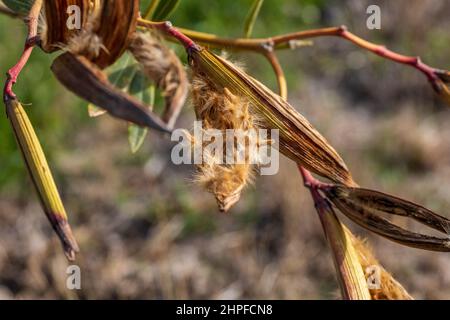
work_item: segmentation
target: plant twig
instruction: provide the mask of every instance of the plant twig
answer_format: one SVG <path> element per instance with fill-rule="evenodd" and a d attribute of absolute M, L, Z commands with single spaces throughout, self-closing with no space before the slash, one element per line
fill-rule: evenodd
<path fill-rule="evenodd" d="M 283 99 L 287 99 L 287 83 L 285 75 L 278 58 L 274 52 L 272 51 L 274 50 L 268 50 L 264 55 L 267 59 L 271 65 L 276 76 L 278 85 L 279 93 L 279 94 Z"/>
<path fill-rule="evenodd" d="M 434 68 L 422 62 L 420 57 L 408 56 L 397 53 L 386 48 L 385 46 L 372 43 L 348 31 L 346 26 L 332 27 L 301 31 L 265 38 L 225 38 L 219 37 L 213 34 L 189 30 L 190 29 L 178 28 L 177 30 L 194 41 L 214 47 L 227 48 L 232 48 L 238 50 L 244 50 L 258 52 L 265 54 L 267 46 L 277 49 L 291 48 L 289 44 L 295 41 L 306 39 L 329 36 L 338 37 L 354 44 L 381 57 L 401 64 L 408 65 L 418 70 L 424 74 L 430 82 L 434 90 L 440 93 L 442 89 L 440 79 L 437 74 L 443 70 Z M 138 25 L 146 27 L 151 27 L 154 23 L 139 18 Z"/>
<path fill-rule="evenodd" d="M 4 89 L 4 93 L 3 97 L 4 101 L 10 100 L 15 98 L 16 96 L 12 90 L 12 86 L 15 84 L 20 73 L 26 64 L 31 54 L 34 47 L 38 41 L 37 31 L 38 25 L 38 18 L 43 4 L 43 0 L 35 0 L 33 5 L 26 19 L 27 23 L 28 31 L 27 37 L 25 43 L 24 49 L 20 58 L 15 66 L 8 70 L 7 74 L 7 78 Z"/>

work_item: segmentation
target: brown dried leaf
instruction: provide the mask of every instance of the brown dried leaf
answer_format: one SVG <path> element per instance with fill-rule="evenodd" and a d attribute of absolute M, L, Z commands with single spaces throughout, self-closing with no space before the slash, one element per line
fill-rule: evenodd
<path fill-rule="evenodd" d="M 171 132 L 167 125 L 155 115 L 149 111 L 147 107 L 138 100 L 119 90 L 110 84 L 105 76 L 97 66 L 81 56 L 76 56 L 70 53 L 64 53 L 53 61 L 51 69 L 59 81 L 68 89 L 84 99 L 106 110 L 113 116 L 136 124 L 140 126 L 152 128 L 167 133 Z"/>
<path fill-rule="evenodd" d="M 354 222 L 367 229 L 391 240 L 405 245 L 417 248 L 434 251 L 450 251 L 450 238 L 442 238 L 411 232 L 393 224 L 384 218 L 377 216 L 381 212 L 410 217 L 430 227 L 438 230 L 444 233 L 448 233 L 449 220 L 434 213 L 422 207 L 407 201 L 371 190 L 345 187 L 343 186 L 332 186 L 323 190 L 327 198 L 343 213 Z"/>
<path fill-rule="evenodd" d="M 136 59 L 142 66 L 145 73 L 149 78 L 153 80 L 162 91 L 166 101 L 165 108 L 162 118 L 168 125 L 169 128 L 173 128 L 186 99 L 188 91 L 188 82 L 186 73 L 181 62 L 175 53 L 161 42 L 150 34 L 136 33 L 133 37 L 129 48 Z"/>

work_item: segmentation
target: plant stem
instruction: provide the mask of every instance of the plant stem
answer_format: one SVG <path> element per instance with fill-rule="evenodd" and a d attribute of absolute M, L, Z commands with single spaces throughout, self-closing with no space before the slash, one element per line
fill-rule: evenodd
<path fill-rule="evenodd" d="M 279 94 L 282 98 L 286 100 L 287 98 L 287 83 L 285 75 L 278 58 L 275 53 L 271 50 L 267 51 L 264 55 L 267 59 L 271 65 L 276 76 L 278 85 L 279 93 Z"/>
<path fill-rule="evenodd" d="M 15 66 L 8 70 L 7 74 L 7 78 L 4 89 L 4 93 L 3 97 L 4 101 L 7 101 L 15 98 L 16 96 L 12 90 L 12 86 L 15 84 L 20 73 L 26 64 L 31 54 L 34 47 L 37 43 L 39 39 L 37 35 L 38 23 L 38 18 L 43 4 L 43 0 L 35 0 L 33 5 L 26 20 L 27 21 L 28 33 L 25 43 L 24 49 L 20 58 Z"/>
<path fill-rule="evenodd" d="M 366 50 L 386 59 L 402 64 L 408 65 L 418 70 L 424 74 L 430 82 L 435 90 L 439 90 L 438 85 L 439 78 L 436 74 L 439 70 L 432 67 L 422 62 L 419 57 L 408 56 L 397 53 L 386 48 L 385 46 L 372 43 L 352 33 L 344 26 L 334 27 L 316 29 L 296 32 L 265 38 L 254 38 L 250 39 L 244 38 L 222 38 L 212 34 L 200 32 L 182 28 L 178 28 L 178 31 L 193 40 L 201 44 L 206 44 L 214 47 L 227 48 L 231 48 L 239 50 L 245 50 L 265 53 L 267 46 L 271 46 L 274 49 L 282 49 L 291 47 L 288 44 L 292 41 L 328 36 L 338 37 L 346 40 Z M 148 26 L 149 22 L 145 20 L 141 19 L 137 23 L 142 26 Z"/>
<path fill-rule="evenodd" d="M 188 51 L 194 48 L 198 48 L 197 44 L 191 39 L 183 33 L 178 29 L 174 27 L 170 21 L 159 22 L 155 22 L 142 19 L 138 19 L 140 25 L 149 28 L 160 30 L 162 31 L 167 35 L 179 41 Z"/>

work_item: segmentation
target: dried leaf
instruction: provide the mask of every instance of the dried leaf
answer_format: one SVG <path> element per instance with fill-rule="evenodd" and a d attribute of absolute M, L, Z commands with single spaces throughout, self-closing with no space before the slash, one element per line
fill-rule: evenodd
<path fill-rule="evenodd" d="M 341 186 L 332 186 L 323 190 L 327 198 L 343 213 L 354 222 L 371 231 L 401 244 L 417 248 L 434 251 L 450 251 L 450 238 L 441 238 L 417 233 L 406 230 L 391 223 L 384 218 L 378 216 L 378 212 L 391 213 L 405 215 L 442 232 L 448 234 L 448 225 L 449 220 L 434 213 L 430 214 L 424 208 L 401 199 L 367 189 L 360 190 L 356 188 L 352 188 Z M 388 204 L 391 208 L 385 209 Z M 444 223 L 441 226 L 437 221 Z"/>
<path fill-rule="evenodd" d="M 190 59 L 195 71 L 204 74 L 215 83 L 227 88 L 236 95 L 246 97 L 254 108 L 259 118 L 263 119 L 267 127 L 271 129 L 279 129 L 280 143 L 280 151 L 285 155 L 312 172 L 325 177 L 335 182 L 350 186 L 356 186 L 343 160 L 333 148 L 317 130 L 299 113 L 286 101 L 256 80 L 224 59 L 219 57 L 206 49 L 197 47 L 190 50 Z"/>
<path fill-rule="evenodd" d="M 85 58 L 80 56 L 76 56 L 66 52 L 54 60 L 51 68 L 56 77 L 64 86 L 84 99 L 107 110 L 113 116 L 136 124 L 140 126 L 152 128 L 164 132 L 171 133 L 170 128 L 155 115 L 147 110 L 147 106 L 136 99 L 122 92 L 111 85 L 104 74 L 92 63 Z"/>
<path fill-rule="evenodd" d="M 79 249 L 68 222 L 66 212 L 64 207 L 41 146 L 30 121 L 25 111 L 22 106 L 16 99 L 6 101 L 6 111 L 28 170 L 33 182 L 45 213 L 55 231 L 59 237 L 63 246 L 65 254 L 69 260 L 75 260 L 75 254 Z"/>

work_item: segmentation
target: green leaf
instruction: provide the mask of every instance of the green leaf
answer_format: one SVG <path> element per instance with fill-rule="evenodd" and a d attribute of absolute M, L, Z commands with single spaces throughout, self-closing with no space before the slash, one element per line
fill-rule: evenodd
<path fill-rule="evenodd" d="M 22 15 L 26 15 L 30 10 L 34 2 L 33 0 L 3 0 L 3 2 L 8 8 L 17 13 Z"/>
<path fill-rule="evenodd" d="M 160 2 L 160 0 L 152 0 L 148 1 L 141 1 L 141 7 L 141 12 L 144 12 L 144 16 L 143 14 L 144 19 L 152 19 L 156 9 Z M 144 6 L 146 7 L 145 12 L 142 8 Z"/>
<path fill-rule="evenodd" d="M 137 71 L 134 76 L 129 87 L 129 93 L 137 98 L 147 105 L 152 109 L 154 103 L 155 95 L 155 85 L 149 83 L 145 75 L 141 71 Z M 133 124 L 129 124 L 128 129 L 128 138 L 131 150 L 132 153 L 136 153 L 142 145 L 148 132 L 148 128 L 143 128 Z"/>
<path fill-rule="evenodd" d="M 157 21 L 162 21 L 167 19 L 175 10 L 180 2 L 180 0 L 166 0 L 162 1 L 154 0 L 159 2 L 157 5 L 155 10 L 152 16 L 152 20 Z"/>
<path fill-rule="evenodd" d="M 106 110 L 103 109 L 91 103 L 89 103 L 88 106 L 88 113 L 90 117 L 97 117 L 102 115 L 106 113 Z"/>
<path fill-rule="evenodd" d="M 265 0 L 254 0 L 245 20 L 244 31 L 244 35 L 247 39 L 248 38 L 250 37 L 253 31 L 253 28 L 260 11 L 262 5 L 264 1 Z"/>

